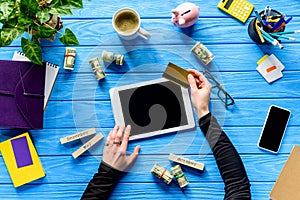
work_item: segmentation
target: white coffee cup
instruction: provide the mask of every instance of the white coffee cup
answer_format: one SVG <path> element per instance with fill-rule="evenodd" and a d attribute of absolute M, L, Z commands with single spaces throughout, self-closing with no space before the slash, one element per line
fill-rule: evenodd
<path fill-rule="evenodd" d="M 130 40 L 134 39 L 139 36 L 147 40 L 151 37 L 150 33 L 142 28 L 140 26 L 140 17 L 139 15 L 134 9 L 130 8 L 122 8 L 115 12 L 112 19 L 112 23 L 113 27 L 120 37 L 126 40 Z"/>

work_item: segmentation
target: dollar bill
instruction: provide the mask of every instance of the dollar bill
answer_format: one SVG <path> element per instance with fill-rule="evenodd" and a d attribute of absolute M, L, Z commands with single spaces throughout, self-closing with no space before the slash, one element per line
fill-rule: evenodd
<path fill-rule="evenodd" d="M 104 78 L 105 78 L 106 75 L 102 67 L 101 66 L 100 62 L 97 56 L 96 58 L 94 58 L 90 60 L 89 61 L 89 62 L 94 73 L 96 77 L 96 78 L 98 81 Z"/>
<path fill-rule="evenodd" d="M 191 51 L 195 54 L 196 57 L 200 59 L 203 63 L 203 64 L 207 65 L 213 60 L 215 56 L 209 51 L 209 49 L 200 42 L 196 42 L 196 43 L 193 47 Z"/>
<path fill-rule="evenodd" d="M 102 53 L 102 57 L 101 57 L 104 62 L 110 63 L 114 61 L 114 53 L 113 52 L 103 51 Z"/>
<path fill-rule="evenodd" d="M 105 51 L 103 51 L 102 54 L 102 60 L 105 62 L 110 63 L 114 62 L 118 65 L 123 65 L 124 61 L 124 55 L 111 52 Z"/>
<path fill-rule="evenodd" d="M 163 180 L 163 182 L 167 183 L 165 184 L 170 184 L 173 179 L 174 176 L 167 170 L 163 167 L 159 166 L 161 165 L 155 164 L 154 165 L 152 169 L 151 168 L 151 173 L 155 175 L 158 178 Z"/>
<path fill-rule="evenodd" d="M 70 70 L 74 70 L 75 59 L 76 55 L 76 50 L 77 49 L 73 48 L 66 47 L 64 58 L 64 69 Z"/>
<path fill-rule="evenodd" d="M 170 169 L 172 170 L 174 176 L 176 179 L 180 187 L 181 188 L 182 188 L 188 185 L 188 183 L 189 183 L 182 170 L 180 166 L 181 165 L 176 165 Z"/>
<path fill-rule="evenodd" d="M 115 63 L 118 65 L 123 65 L 124 61 L 124 55 L 120 54 L 115 54 L 114 57 Z"/>

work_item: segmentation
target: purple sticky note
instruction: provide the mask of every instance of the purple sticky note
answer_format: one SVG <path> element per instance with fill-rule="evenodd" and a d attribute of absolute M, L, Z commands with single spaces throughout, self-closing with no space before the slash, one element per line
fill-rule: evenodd
<path fill-rule="evenodd" d="M 15 139 L 12 139 L 11 142 L 15 158 L 18 168 L 24 167 L 30 165 L 34 164 L 33 163 L 29 148 L 28 143 L 26 136 L 18 138 Z"/>

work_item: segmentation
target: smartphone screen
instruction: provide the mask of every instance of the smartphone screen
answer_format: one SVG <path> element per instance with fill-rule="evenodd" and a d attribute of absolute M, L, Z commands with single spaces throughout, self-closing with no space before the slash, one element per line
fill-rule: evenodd
<path fill-rule="evenodd" d="M 289 110 L 272 105 L 273 106 L 270 106 L 268 114 L 259 140 L 258 147 L 275 153 L 278 152 L 284 133 L 290 116 L 290 112 Z"/>

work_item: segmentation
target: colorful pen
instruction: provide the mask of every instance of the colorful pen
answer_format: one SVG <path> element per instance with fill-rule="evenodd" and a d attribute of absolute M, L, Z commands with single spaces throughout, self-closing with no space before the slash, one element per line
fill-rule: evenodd
<path fill-rule="evenodd" d="M 269 34 L 266 32 L 261 28 L 260 27 L 261 32 L 266 40 L 271 43 L 275 46 L 277 46 L 281 49 L 285 48 L 279 43 L 279 41 L 274 38 Z"/>
<path fill-rule="evenodd" d="M 286 24 L 284 21 L 279 27 L 274 30 L 273 29 L 273 33 L 275 33 L 281 30 Z M 274 28 L 274 27 L 273 26 L 273 28 Z"/>
<path fill-rule="evenodd" d="M 259 14 L 257 10 L 253 11 L 255 12 L 255 15 L 260 23 L 262 22 L 261 16 Z"/>
<path fill-rule="evenodd" d="M 281 13 L 280 15 L 272 16 L 269 17 L 269 20 L 273 20 L 278 19 L 282 17 Z"/>
<path fill-rule="evenodd" d="M 291 21 L 293 17 L 292 16 L 290 17 L 286 20 L 285 21 L 286 25 L 287 24 Z"/>
<path fill-rule="evenodd" d="M 262 19 L 262 24 L 270 29 L 272 29 L 272 27 L 271 23 L 267 22 L 269 21 L 263 20 Z"/>
<path fill-rule="evenodd" d="M 260 32 L 260 27 L 259 26 L 260 24 L 257 18 L 255 22 L 255 27 L 259 37 L 262 43 L 266 42 L 265 41 L 263 36 L 262 35 L 261 30 Z"/>
<path fill-rule="evenodd" d="M 280 20 L 274 24 L 273 29 L 272 27 L 272 31 L 276 30 L 278 28 L 284 23 L 285 23 L 284 20 L 284 18 L 280 18 Z"/>
<path fill-rule="evenodd" d="M 265 17 L 266 15 L 266 20 L 268 20 L 268 18 L 269 18 L 271 14 L 271 10 L 270 6 L 266 6 L 264 12 Z"/>
<path fill-rule="evenodd" d="M 300 33 L 300 30 L 296 30 L 292 31 L 288 31 L 282 32 L 278 32 L 275 34 L 284 35 L 282 34 L 287 34 Z"/>
<path fill-rule="evenodd" d="M 275 33 L 268 33 L 272 36 L 273 36 L 281 38 L 290 40 L 295 41 L 296 39 L 297 38 L 291 37 L 290 37 L 282 35 Z"/>

